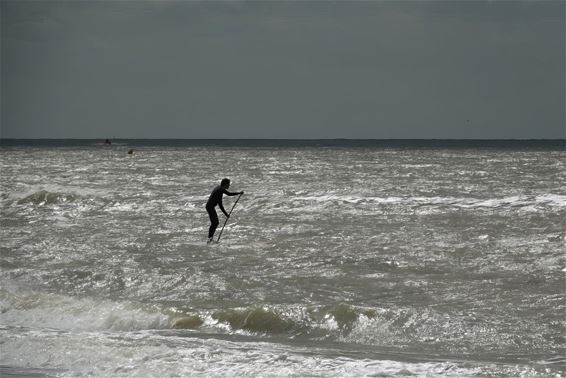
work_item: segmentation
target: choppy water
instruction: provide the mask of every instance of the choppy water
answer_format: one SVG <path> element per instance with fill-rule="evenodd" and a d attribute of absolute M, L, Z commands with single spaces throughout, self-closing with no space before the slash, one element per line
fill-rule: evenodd
<path fill-rule="evenodd" d="M 126 155 L 126 146 L 46 147 L 3 147 L 0 151 L 1 173 L 0 375 L 107 376 L 511 376 L 566 376 L 566 151 L 555 150 L 353 148 L 169 147 L 139 147 L 134 155 Z M 232 190 L 246 192 L 236 207 L 218 245 L 206 246 L 208 219 L 204 206 L 209 193 L 223 176 L 232 178 Z M 224 198 L 227 210 L 236 197 Z"/>

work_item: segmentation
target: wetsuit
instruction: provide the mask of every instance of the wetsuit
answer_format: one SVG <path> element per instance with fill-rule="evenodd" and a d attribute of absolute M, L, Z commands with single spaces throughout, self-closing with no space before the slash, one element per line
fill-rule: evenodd
<path fill-rule="evenodd" d="M 228 215 L 223 206 L 222 202 L 222 198 L 223 194 L 230 196 L 235 196 L 241 193 L 235 193 L 229 192 L 225 189 L 220 186 L 216 186 L 212 192 L 208 200 L 206 205 L 206 209 L 209 215 L 211 223 L 209 230 L 208 237 L 212 238 L 219 223 L 218 216 L 215 209 L 216 205 L 220 206 L 219 207 L 226 216 Z"/>

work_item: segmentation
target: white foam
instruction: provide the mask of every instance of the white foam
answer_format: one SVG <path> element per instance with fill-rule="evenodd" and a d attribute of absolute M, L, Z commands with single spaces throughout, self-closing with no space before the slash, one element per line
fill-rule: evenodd
<path fill-rule="evenodd" d="M 365 203 L 411 205 L 449 205 L 466 208 L 481 207 L 523 206 L 536 205 L 547 205 L 566 206 L 566 195 L 548 194 L 536 196 L 537 197 L 521 195 L 497 198 L 482 199 L 478 198 L 460 197 L 440 197 L 436 196 L 426 197 L 421 196 L 411 197 L 404 197 L 394 196 L 386 197 L 325 194 L 324 195 L 298 196 L 291 198 L 296 201 L 323 203 L 334 202 L 340 202 L 352 204 L 361 204 Z"/>
<path fill-rule="evenodd" d="M 53 294 L 48 294 L 33 292 L 8 292 L 4 290 L 1 297 L 0 308 L 2 314 L 1 321 L 2 325 L 32 328 L 45 328 L 63 330 L 129 330 L 159 329 L 168 327 L 169 317 L 159 312 L 146 309 L 132 303 L 103 300 L 98 301 L 90 298 L 77 298 Z"/>
<path fill-rule="evenodd" d="M 541 195 L 536 197 L 536 201 L 539 202 L 554 205 L 554 206 L 565 207 L 566 205 L 566 195 L 548 194 L 544 194 L 546 195 Z"/>

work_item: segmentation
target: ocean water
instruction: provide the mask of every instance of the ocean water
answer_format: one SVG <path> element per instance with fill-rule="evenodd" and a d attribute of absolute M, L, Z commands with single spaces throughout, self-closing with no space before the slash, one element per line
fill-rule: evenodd
<path fill-rule="evenodd" d="M 156 145 L 147 142 L 128 155 L 129 145 L 16 145 L 0 147 L 0 376 L 201 377 L 243 376 L 382 377 L 410 376 L 429 377 L 566 377 L 566 150 L 559 148 L 482 148 L 334 146 Z M 211 189 L 224 177 L 230 177 L 233 191 L 245 190 L 217 245 L 205 244 L 209 221 L 204 206 Z M 236 197 L 224 197 L 225 208 L 230 209 Z"/>

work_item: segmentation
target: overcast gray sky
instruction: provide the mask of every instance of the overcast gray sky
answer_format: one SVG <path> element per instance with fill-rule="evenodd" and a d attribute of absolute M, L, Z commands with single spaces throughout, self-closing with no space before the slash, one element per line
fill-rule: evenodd
<path fill-rule="evenodd" d="M 554 1 L 304 1 L 57 1 L 1 0 L 1 138 L 480 138 L 504 138 L 519 139 L 566 138 L 565 103 L 565 67 L 566 1 Z"/>

